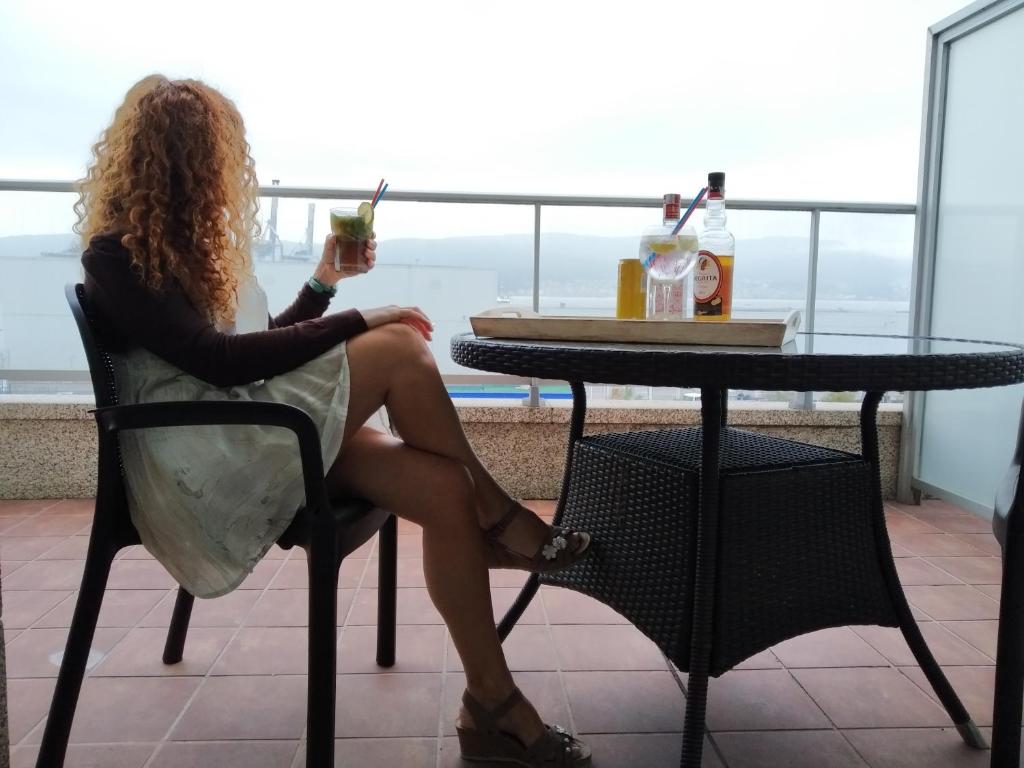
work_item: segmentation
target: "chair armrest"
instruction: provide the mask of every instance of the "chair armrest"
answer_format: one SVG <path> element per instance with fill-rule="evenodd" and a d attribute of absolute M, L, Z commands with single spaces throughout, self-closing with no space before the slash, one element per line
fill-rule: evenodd
<path fill-rule="evenodd" d="M 138 429 L 212 425 L 256 425 L 281 427 L 294 432 L 298 442 L 307 506 L 313 512 L 330 510 L 325 484 L 319 434 L 311 418 L 303 409 L 282 403 L 250 401 L 169 401 L 152 403 L 101 407 L 93 411 L 101 431 L 114 435 L 121 431 Z"/>

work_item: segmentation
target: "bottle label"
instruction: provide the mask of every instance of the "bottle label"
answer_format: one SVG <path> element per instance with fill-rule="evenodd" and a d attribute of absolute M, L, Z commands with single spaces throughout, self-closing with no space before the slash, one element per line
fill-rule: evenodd
<path fill-rule="evenodd" d="M 697 261 L 694 271 L 694 296 L 696 301 L 706 303 L 711 302 L 720 295 L 723 283 L 723 269 L 719 258 L 711 252 L 706 250 L 699 250 Z"/>

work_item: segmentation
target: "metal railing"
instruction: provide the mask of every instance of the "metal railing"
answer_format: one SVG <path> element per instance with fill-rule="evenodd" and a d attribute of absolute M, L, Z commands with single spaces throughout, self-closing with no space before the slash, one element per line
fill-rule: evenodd
<path fill-rule="evenodd" d="M 540 309 L 541 227 L 542 208 L 548 207 L 662 208 L 661 197 L 628 197 L 476 193 L 393 190 L 389 188 L 388 199 L 394 201 L 449 204 L 514 205 L 532 207 L 534 212 L 533 245 L 532 306 L 534 312 Z M 803 315 L 802 331 L 813 332 L 814 326 L 820 235 L 820 217 L 822 213 L 850 213 L 915 215 L 918 207 L 913 203 L 881 203 L 785 200 L 729 199 L 728 209 L 738 211 L 803 212 L 810 214 L 807 293 Z M 372 196 L 374 189 L 280 186 L 260 186 L 260 196 L 266 198 L 365 200 Z M 73 182 L 0 179 L 0 192 L 74 192 Z M 72 381 L 88 378 L 86 372 L 48 371 L 48 379 L 37 378 L 43 371 L 17 371 L 0 369 L 0 378 L 27 380 L 26 374 L 37 376 L 31 380 Z M 501 376 L 502 383 L 531 384 L 528 404 L 539 405 L 537 380 Z M 495 376 L 460 375 L 445 376 L 447 383 L 478 383 L 499 381 Z M 811 409 L 813 393 L 804 393 L 803 402 L 793 404 Z"/>

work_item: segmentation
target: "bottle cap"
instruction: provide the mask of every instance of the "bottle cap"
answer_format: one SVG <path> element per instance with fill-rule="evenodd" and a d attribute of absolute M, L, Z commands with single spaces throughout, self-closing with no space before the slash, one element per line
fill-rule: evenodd
<path fill-rule="evenodd" d="M 665 219 L 680 219 L 681 196 L 676 193 L 663 194 L 663 211 Z"/>
<path fill-rule="evenodd" d="M 709 199 L 720 199 L 724 197 L 725 183 L 725 172 L 712 172 L 708 174 L 708 195 Z"/>

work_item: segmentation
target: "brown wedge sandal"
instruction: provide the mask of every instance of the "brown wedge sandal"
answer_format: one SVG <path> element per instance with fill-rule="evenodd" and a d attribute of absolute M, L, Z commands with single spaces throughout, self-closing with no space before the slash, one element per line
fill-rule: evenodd
<path fill-rule="evenodd" d="M 591 765 L 591 749 L 559 726 L 545 725 L 545 732 L 527 748 L 515 735 L 500 730 L 497 721 L 525 699 L 519 689 L 515 688 L 506 700 L 492 710 L 487 710 L 467 690 L 463 695 L 463 704 L 473 719 L 475 728 L 456 728 L 463 760 L 471 762 L 484 762 L 516 765 L 528 768 L 580 768 Z"/>
<path fill-rule="evenodd" d="M 484 531 L 485 540 L 492 549 L 500 567 L 540 573 L 558 571 L 573 565 L 585 555 L 591 542 L 590 534 L 554 525 L 549 525 L 547 535 L 531 557 L 515 550 L 506 545 L 500 538 L 514 519 L 521 514 L 532 514 L 529 510 L 517 502 L 513 502 L 499 522 Z"/>

